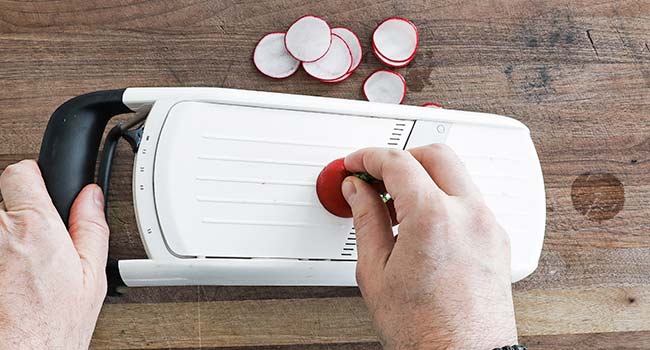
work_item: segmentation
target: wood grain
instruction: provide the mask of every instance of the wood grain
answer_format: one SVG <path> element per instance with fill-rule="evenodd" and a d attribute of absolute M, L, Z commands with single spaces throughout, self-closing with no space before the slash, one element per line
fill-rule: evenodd
<path fill-rule="evenodd" d="M 529 126 L 541 160 L 547 191 L 547 234 L 538 272 L 515 286 L 519 326 L 527 342 L 539 349 L 647 349 L 650 343 L 648 297 L 650 282 L 650 2 L 644 1 L 475 0 L 341 1 L 304 2 L 293 0 L 231 1 L 180 0 L 120 0 L 20 1 L 0 0 L 0 169 L 17 160 L 36 157 L 47 118 L 65 99 L 92 90 L 134 86 L 218 86 L 361 99 L 360 84 L 367 74 L 382 66 L 369 52 L 369 36 L 380 19 L 396 15 L 411 18 L 420 28 L 420 49 L 414 62 L 402 70 L 408 84 L 407 105 L 435 101 L 449 108 L 489 112 L 513 116 Z M 355 288 L 300 288 L 180 287 L 137 289 L 120 298 L 108 298 L 92 346 L 99 349 L 133 349 L 214 347 L 264 349 L 378 349 L 364 313 L 347 314 L 345 308 L 363 309 Z M 283 81 L 268 80 L 256 72 L 249 59 L 256 41 L 266 32 L 280 30 L 305 13 L 318 13 L 335 25 L 347 25 L 360 35 L 365 52 L 361 67 L 349 80 L 337 85 L 321 84 L 301 72 Z M 141 258 L 145 255 L 134 220 L 130 186 L 132 155 L 123 144 L 117 154 L 110 198 L 111 255 L 117 258 Z M 579 188 L 585 192 L 575 200 L 575 188 L 578 178 L 612 177 L 622 188 L 593 181 Z M 293 320 L 274 315 L 289 312 Z M 337 333 L 336 326 L 348 327 Z"/>
<path fill-rule="evenodd" d="M 260 300 L 167 303 L 164 308 L 157 304 L 111 304 L 104 307 L 93 342 L 95 349 L 112 348 L 125 349 L 146 344 L 146 348 L 178 347 L 180 343 L 186 346 L 199 346 L 246 347 L 268 345 L 287 345 L 321 343 L 364 343 L 376 341 L 369 316 L 362 299 L 358 297 L 339 297 L 335 298 L 276 299 Z M 626 288 L 590 288 L 544 291 L 540 290 L 516 292 L 514 298 L 519 334 L 523 336 L 536 336 L 616 332 L 637 332 L 650 331 L 648 316 L 650 312 L 650 287 L 630 287 Z M 156 322 L 138 322 L 144 315 Z M 197 301 L 202 299 L 197 288 Z M 105 322 L 111 323 L 110 327 L 104 326 Z"/>
<path fill-rule="evenodd" d="M 570 334 L 546 336 L 529 336 L 521 337 L 520 342 L 526 345 L 532 349 L 541 350 L 608 350 L 612 349 L 623 350 L 647 350 L 647 344 L 650 343 L 650 332 L 619 332 L 617 333 L 605 333 L 583 334 L 574 335 Z M 241 347 L 204 347 L 166 348 L 173 350 L 187 350 L 192 349 L 215 350 L 327 350 L 378 350 L 382 348 L 378 342 L 369 342 L 365 343 L 341 343 L 319 344 L 302 344 L 280 345 Z"/>
<path fill-rule="evenodd" d="M 521 342 L 532 349 L 539 350 L 607 350 L 611 349 L 624 350 L 647 350 L 650 343 L 650 332 L 629 332 L 607 333 L 580 334 L 574 335 L 569 334 L 545 336 L 526 336 L 521 338 Z"/>

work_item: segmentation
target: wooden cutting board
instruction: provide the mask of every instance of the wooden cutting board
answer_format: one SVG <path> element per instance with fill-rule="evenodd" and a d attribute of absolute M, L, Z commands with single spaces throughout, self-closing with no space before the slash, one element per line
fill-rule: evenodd
<path fill-rule="evenodd" d="M 216 86 L 362 99 L 360 87 L 365 75 L 382 66 L 372 54 L 368 39 L 376 23 L 389 16 L 405 16 L 417 24 L 421 33 L 419 54 L 409 66 L 400 70 L 409 85 L 405 104 L 437 102 L 446 107 L 515 116 L 530 127 L 542 162 L 547 189 L 547 236 L 538 273 L 514 286 L 518 323 L 523 342 L 535 349 L 650 349 L 650 13 L 649 1 L 592 2 L 500 0 L 490 1 L 336 1 L 200 1 L 196 0 L 126 1 L 71 0 L 46 2 L 0 1 L 0 169 L 23 158 L 35 158 L 49 114 L 65 99 L 92 90 L 133 86 Z M 107 298 L 92 344 L 93 349 L 379 349 L 364 306 L 355 288 L 275 288 L 187 287 L 137 289 L 120 298 Z M 342 84 L 322 84 L 301 72 L 283 82 L 269 79 L 256 72 L 250 60 L 255 43 L 264 33 L 283 30 L 296 18 L 307 13 L 323 15 L 331 24 L 347 26 L 359 34 L 365 51 L 360 69 Z M 111 254 L 119 258 L 144 257 L 132 210 L 130 179 L 133 156 L 125 145 L 118 150 L 110 196 Z"/>

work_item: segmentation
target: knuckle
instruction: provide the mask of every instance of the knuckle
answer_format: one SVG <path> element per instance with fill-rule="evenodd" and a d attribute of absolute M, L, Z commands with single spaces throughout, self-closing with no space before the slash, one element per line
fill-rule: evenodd
<path fill-rule="evenodd" d="M 480 225 L 480 227 L 484 227 L 488 229 L 491 229 L 498 225 L 494 216 L 491 210 L 485 205 L 478 205 L 474 210 L 474 219 L 475 223 Z"/>
<path fill-rule="evenodd" d="M 413 157 L 410 152 L 400 149 L 387 149 L 382 163 L 380 171 L 382 174 L 392 172 L 404 171 L 406 166 L 410 161 Z"/>
<path fill-rule="evenodd" d="M 454 154 L 454 152 L 452 148 L 446 144 L 442 143 L 435 143 L 428 146 L 429 150 L 433 152 L 445 155 L 448 154 Z"/>
<path fill-rule="evenodd" d="M 472 217 L 471 222 L 475 232 L 480 232 L 480 234 L 487 237 L 492 242 L 509 246 L 509 238 L 508 236 L 498 222 L 494 214 L 487 205 L 482 204 L 472 208 Z"/>
<path fill-rule="evenodd" d="M 14 163 L 7 166 L 2 173 L 3 176 L 13 175 L 16 172 L 18 167 L 18 163 Z"/>
<path fill-rule="evenodd" d="M 457 158 L 455 151 L 449 146 L 441 143 L 431 144 L 431 145 L 427 146 L 428 160 L 432 160 L 434 159 L 440 161 L 440 160 L 449 161 Z"/>
<path fill-rule="evenodd" d="M 428 209 L 425 215 L 420 215 L 417 222 L 422 227 L 432 228 L 432 227 L 436 228 L 436 231 L 446 234 L 450 233 L 449 227 L 453 224 L 452 215 L 453 215 L 448 207 L 444 203 L 438 207 L 434 209 Z"/>
<path fill-rule="evenodd" d="M 38 166 L 35 160 L 31 159 L 25 159 L 27 160 L 23 160 L 17 163 L 19 165 L 25 169 L 32 170 L 38 170 Z"/>
<path fill-rule="evenodd" d="M 474 230 L 474 231 L 483 233 L 488 232 L 492 232 L 495 225 L 493 218 L 488 214 L 486 210 L 482 209 L 475 209 L 477 210 L 471 213 L 471 224 Z"/>
<path fill-rule="evenodd" d="M 389 159 L 404 159 L 408 157 L 410 157 L 410 153 L 407 151 L 400 149 L 388 149 L 386 154 Z"/>
<path fill-rule="evenodd" d="M 0 241 L 0 245 L 4 245 L 9 252 L 16 256 L 26 256 L 36 251 L 40 254 L 53 254 L 62 247 L 59 245 L 44 244 L 51 238 L 52 231 L 61 228 L 45 212 L 37 210 L 21 210 L 23 211 L 11 212 L 0 215 L 0 236 L 4 236 Z M 58 224 L 62 227 L 62 223 Z"/>
<path fill-rule="evenodd" d="M 445 200 L 438 195 L 431 192 L 429 192 L 424 195 L 418 198 L 424 199 L 417 205 L 426 213 L 431 213 L 435 214 L 436 220 L 449 218 L 452 214 L 452 210 L 450 201 Z M 423 215 L 430 217 L 434 215 Z"/>
<path fill-rule="evenodd" d="M 7 175 L 14 175 L 21 174 L 32 171 L 33 171 L 39 168 L 34 160 L 22 160 L 20 162 L 8 165 L 5 169 L 3 173 Z"/>

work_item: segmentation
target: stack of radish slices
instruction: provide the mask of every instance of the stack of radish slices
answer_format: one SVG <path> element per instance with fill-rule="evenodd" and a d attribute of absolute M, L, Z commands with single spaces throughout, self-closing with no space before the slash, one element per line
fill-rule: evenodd
<path fill-rule="evenodd" d="M 326 21 L 316 16 L 308 15 L 300 18 L 293 23 L 285 33 L 270 33 L 263 37 L 256 46 L 253 57 L 254 64 L 261 73 L 273 78 L 286 78 L 296 72 L 301 64 L 306 73 L 322 82 L 333 83 L 340 82 L 348 78 L 361 62 L 362 54 L 361 44 L 357 36 L 350 29 L 342 27 L 331 28 Z"/>
<path fill-rule="evenodd" d="M 392 17 L 381 22 L 374 31 L 372 37 L 372 45 L 375 55 L 379 61 L 391 67 L 396 68 L 404 67 L 410 63 L 415 56 L 418 45 L 418 34 L 417 27 L 409 20 L 402 18 Z M 381 69 L 374 72 L 364 81 L 363 90 L 365 97 L 370 101 L 388 103 L 402 103 L 406 94 L 406 82 L 403 76 L 397 72 L 385 69 Z"/>
<path fill-rule="evenodd" d="M 372 38 L 372 44 L 375 55 L 380 61 L 389 66 L 396 68 L 404 67 L 410 63 L 415 56 L 418 45 L 418 31 L 416 26 L 410 21 L 406 19 L 393 17 L 395 18 L 389 18 L 380 23 L 374 31 Z"/>
<path fill-rule="evenodd" d="M 356 34 L 346 27 L 331 28 L 324 19 L 308 14 L 295 21 L 288 29 L 286 33 L 276 32 L 267 34 L 258 42 L 253 55 L 254 64 L 260 72 L 270 77 L 278 79 L 289 77 L 296 72 L 301 65 L 307 74 L 323 82 L 336 83 L 344 81 L 359 67 L 362 57 L 362 46 Z M 372 48 L 379 61 L 393 68 L 405 67 L 414 59 L 418 44 L 418 32 L 416 26 L 407 19 L 392 17 L 381 22 L 374 31 L 372 37 Z M 363 83 L 363 93 L 369 101 L 398 104 L 403 102 L 406 94 L 406 83 L 404 77 L 396 71 L 381 69 L 370 74 Z"/>

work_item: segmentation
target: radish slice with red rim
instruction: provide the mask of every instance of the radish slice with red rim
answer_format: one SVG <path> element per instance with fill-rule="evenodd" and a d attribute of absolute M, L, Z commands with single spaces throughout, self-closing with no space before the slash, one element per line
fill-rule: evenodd
<path fill-rule="evenodd" d="M 378 58 L 379 58 L 383 61 L 389 62 L 393 64 L 400 65 L 404 65 L 409 63 L 413 60 L 415 56 L 412 57 L 407 60 L 403 61 L 397 61 L 391 60 L 386 57 L 380 52 L 377 49 L 374 45 L 372 45 L 373 49 L 373 51 Z"/>
<path fill-rule="evenodd" d="M 428 103 L 423 104 L 422 107 L 439 108 L 444 108 L 439 104 L 431 102 L 426 102 Z"/>
<path fill-rule="evenodd" d="M 393 61 L 389 60 L 383 56 L 375 49 L 372 51 L 374 52 L 377 59 L 381 62 L 391 67 L 396 68 L 401 68 L 406 66 L 411 63 L 412 59 L 402 62 Z"/>
<path fill-rule="evenodd" d="M 375 49 L 385 58 L 391 61 L 396 61 L 401 62 L 410 60 L 415 55 L 418 44 L 418 34 L 417 27 L 409 20 L 402 18 L 393 17 L 385 20 L 379 24 L 373 33 L 372 41 Z"/>
<path fill-rule="evenodd" d="M 346 42 L 339 36 L 335 34 L 332 34 L 332 42 L 329 51 L 319 60 L 312 62 L 303 62 L 303 68 L 308 74 L 317 79 L 326 81 L 339 79 L 346 75 L 349 71 L 352 64 L 352 54 Z"/>
<path fill-rule="evenodd" d="M 331 29 L 325 20 L 319 17 L 308 15 L 300 18 L 293 23 L 287 31 L 285 38 L 285 45 L 288 52 L 296 59 L 303 62 L 313 62 L 323 57 L 329 50 L 331 43 Z"/>
<path fill-rule="evenodd" d="M 367 77 L 363 85 L 363 92 L 367 100 L 373 102 L 391 103 L 400 104 L 404 100 L 406 93 L 406 84 L 402 75 L 390 70 L 382 69 L 374 72 Z"/>
<path fill-rule="evenodd" d="M 349 29 L 344 27 L 338 27 L 332 29 L 332 33 L 337 35 L 343 39 L 346 43 L 350 49 L 352 56 L 352 67 L 350 68 L 350 72 L 354 71 L 360 65 L 363 53 L 361 44 L 359 39 L 357 35 Z"/>
<path fill-rule="evenodd" d="M 350 77 L 350 76 L 352 73 L 353 72 L 348 72 L 343 76 L 339 78 L 331 80 L 320 80 L 321 82 L 328 83 L 338 83 L 343 81 Z"/>
<path fill-rule="evenodd" d="M 263 74 L 272 78 L 280 79 L 290 76 L 297 71 L 301 62 L 293 58 L 287 51 L 284 44 L 285 33 L 269 33 L 259 40 L 253 54 L 253 61 L 257 69 Z"/>

